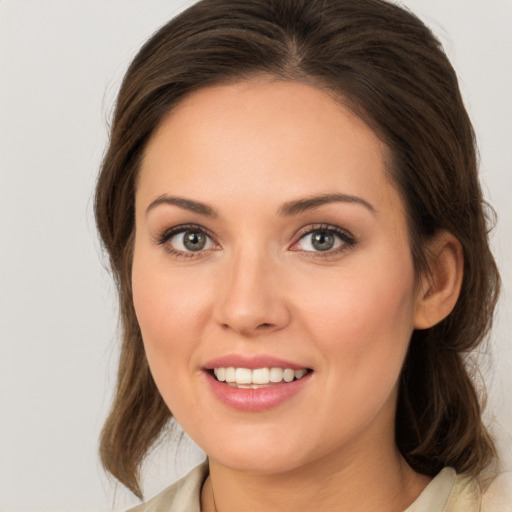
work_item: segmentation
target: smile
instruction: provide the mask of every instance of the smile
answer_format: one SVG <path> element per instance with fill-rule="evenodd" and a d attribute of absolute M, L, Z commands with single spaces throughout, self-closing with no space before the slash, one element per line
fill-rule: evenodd
<path fill-rule="evenodd" d="M 236 388 L 257 389 L 270 386 L 281 383 L 290 383 L 296 380 L 302 379 L 308 372 L 306 368 L 294 370 L 290 368 L 270 367 L 259 368 L 253 369 L 241 367 L 218 367 L 213 369 L 213 373 L 218 382 L 224 382 L 229 385 Z"/>
<path fill-rule="evenodd" d="M 293 400 L 298 395 L 302 395 L 302 390 L 309 387 L 314 371 L 294 364 L 281 362 L 269 358 L 264 362 L 261 358 L 258 365 L 255 360 L 243 362 L 241 357 L 236 367 L 233 360 L 238 358 L 228 357 L 226 361 L 210 364 L 203 370 L 203 375 L 207 377 L 206 383 L 216 399 L 229 408 L 245 412 L 263 412 L 274 408 Z"/>

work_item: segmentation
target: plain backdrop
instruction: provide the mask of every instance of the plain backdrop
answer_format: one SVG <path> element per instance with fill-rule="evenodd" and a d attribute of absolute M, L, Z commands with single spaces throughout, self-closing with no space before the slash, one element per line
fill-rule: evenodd
<path fill-rule="evenodd" d="M 97 458 L 97 438 L 111 398 L 117 354 L 115 297 L 96 236 L 92 214 L 92 192 L 107 136 L 107 128 L 120 79 L 141 43 L 189 2 L 178 0 L 0 0 L 0 510 L 4 512 L 83 512 L 121 510 L 138 501 L 104 476 Z M 459 75 L 462 91 L 477 133 L 481 155 L 481 174 L 486 197 L 498 211 L 499 221 L 492 238 L 505 286 L 492 338 L 494 366 L 486 375 L 489 397 L 486 417 L 499 442 L 505 466 L 512 467 L 512 348 L 511 344 L 512 324 L 512 0 L 409 0 L 402 2 L 422 17 L 440 38 Z M 186 440 L 176 454 L 171 440 L 151 459 L 144 482 L 149 497 L 200 460 L 203 454 Z"/>

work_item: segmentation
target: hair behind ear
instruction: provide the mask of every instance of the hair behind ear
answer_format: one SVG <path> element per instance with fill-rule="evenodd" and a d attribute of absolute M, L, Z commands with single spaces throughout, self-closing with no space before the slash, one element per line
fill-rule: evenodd
<path fill-rule="evenodd" d="M 473 383 L 470 378 L 460 353 L 451 349 L 438 347 L 430 329 L 414 332 L 403 370 L 398 400 L 396 419 L 396 442 L 405 459 L 416 471 L 433 476 L 445 466 L 450 466 L 461 472 L 476 475 L 496 454 L 492 440 L 481 420 L 481 411 L 479 399 Z"/>

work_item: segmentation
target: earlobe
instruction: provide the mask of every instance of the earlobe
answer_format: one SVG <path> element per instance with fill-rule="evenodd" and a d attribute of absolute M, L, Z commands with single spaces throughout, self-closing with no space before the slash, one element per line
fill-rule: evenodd
<path fill-rule="evenodd" d="M 418 298 L 414 318 L 414 329 L 426 329 L 435 325 L 448 316 L 453 309 L 458 299 L 462 283 L 464 262 L 463 251 L 460 243 L 450 232 L 442 231 L 434 236 L 428 243 L 426 252 L 431 274 L 422 276 L 421 287 L 418 293 Z"/>

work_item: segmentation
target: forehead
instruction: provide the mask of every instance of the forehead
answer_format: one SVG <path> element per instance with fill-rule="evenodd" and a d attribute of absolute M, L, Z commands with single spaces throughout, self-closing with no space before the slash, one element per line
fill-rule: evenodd
<path fill-rule="evenodd" d="M 246 82 L 204 88 L 188 96 L 164 119 L 147 145 L 142 163 L 137 194 L 138 201 L 149 202 L 160 194 L 169 193 L 189 196 L 207 202 L 213 199 L 231 201 L 246 189 L 254 200 L 279 201 L 296 196 L 336 192 L 362 196 L 377 202 L 396 200 L 396 190 L 391 185 L 387 171 L 388 151 L 386 146 L 368 126 L 350 110 L 327 93 L 309 85 L 285 81 L 253 80 Z"/>

